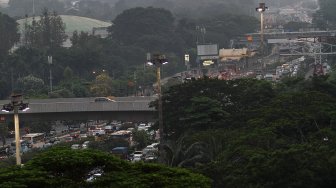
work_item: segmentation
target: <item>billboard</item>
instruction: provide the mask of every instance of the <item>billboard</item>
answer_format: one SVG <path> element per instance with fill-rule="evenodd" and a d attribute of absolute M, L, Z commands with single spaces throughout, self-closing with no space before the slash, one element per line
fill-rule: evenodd
<path fill-rule="evenodd" d="M 218 45 L 216 44 L 209 44 L 205 45 L 197 45 L 197 55 L 200 56 L 209 56 L 218 55 Z"/>

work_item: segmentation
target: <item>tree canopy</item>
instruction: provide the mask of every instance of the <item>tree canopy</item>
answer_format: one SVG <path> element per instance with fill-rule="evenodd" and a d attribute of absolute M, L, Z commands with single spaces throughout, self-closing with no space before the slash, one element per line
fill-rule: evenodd
<path fill-rule="evenodd" d="M 16 21 L 12 18 L 7 15 L 0 12 L 0 56 L 0 61 L 3 60 L 4 56 L 8 54 L 8 51 L 12 48 L 15 43 L 19 41 L 19 35 Z"/>
<path fill-rule="evenodd" d="M 12 167 L 0 169 L 0 186 L 3 187 L 88 187 L 139 187 L 147 188 L 162 187 L 188 187 L 192 188 L 196 187 L 203 188 L 210 187 L 211 183 L 209 179 L 199 174 L 193 173 L 187 170 L 178 168 L 169 168 L 161 165 L 140 163 L 132 164 L 117 158 L 106 153 L 94 150 L 72 150 L 68 148 L 62 148 L 58 147 L 43 152 L 37 155 L 22 167 Z M 92 181 L 86 181 L 90 175 L 90 171 L 98 170 L 103 174 Z"/>
<path fill-rule="evenodd" d="M 335 85 L 332 77 L 314 77 L 310 80 L 298 79 L 287 80 L 274 85 L 265 81 L 246 79 L 225 81 L 205 78 L 173 86 L 163 94 L 163 106 L 165 141 L 165 157 L 167 165 L 186 167 L 202 173 L 214 181 L 213 187 L 329 187 L 336 184 L 332 177 L 336 172 L 334 167 L 336 151 L 333 145 L 336 138 L 335 125 L 336 104 Z"/>

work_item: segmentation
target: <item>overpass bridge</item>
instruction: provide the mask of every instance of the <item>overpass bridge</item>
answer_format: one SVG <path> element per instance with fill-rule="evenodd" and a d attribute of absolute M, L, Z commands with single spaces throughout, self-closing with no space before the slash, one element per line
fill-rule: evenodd
<path fill-rule="evenodd" d="M 329 39 L 330 38 L 335 38 L 336 36 L 336 30 L 332 30 L 328 31 L 315 31 L 295 32 L 279 32 L 263 33 L 264 40 L 273 39 L 289 39 L 287 40 L 300 39 L 313 38 L 320 41 L 324 41 Z M 260 33 L 248 33 L 237 38 L 236 44 L 247 44 L 251 43 L 251 41 L 248 41 L 249 36 L 251 38 L 253 43 L 260 43 Z"/>
<path fill-rule="evenodd" d="M 308 38 L 327 37 L 336 37 L 336 30 L 333 30 L 329 31 L 315 31 L 297 32 L 279 32 L 265 33 L 263 34 L 265 39 L 291 39 Z M 249 33 L 244 35 L 247 37 L 248 36 L 252 36 L 252 38 L 258 38 L 260 37 L 260 33 Z"/>
<path fill-rule="evenodd" d="M 44 121 L 53 120 L 110 120 L 133 121 L 151 121 L 155 119 L 156 110 L 149 107 L 149 103 L 157 98 L 155 97 L 121 97 L 115 98 L 115 102 L 94 102 L 94 98 L 69 98 L 47 99 L 33 99 L 23 101 L 29 103 L 29 110 L 24 112 L 19 110 L 19 115 L 20 121 L 29 121 L 40 120 Z M 13 112 L 6 113 L 1 111 L 0 116 L 4 117 L 11 120 L 13 119 Z M 1 105 L 10 103 L 10 100 L 0 100 Z"/>

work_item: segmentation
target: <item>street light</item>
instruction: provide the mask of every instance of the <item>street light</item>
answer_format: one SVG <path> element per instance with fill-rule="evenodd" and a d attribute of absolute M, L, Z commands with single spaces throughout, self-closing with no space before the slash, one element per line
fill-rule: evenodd
<path fill-rule="evenodd" d="M 158 99 L 159 125 L 160 144 L 159 147 L 159 159 L 163 160 L 162 159 L 163 153 L 163 144 L 164 140 L 163 135 L 164 135 L 163 126 L 162 104 L 161 82 L 161 66 L 167 64 L 168 64 L 168 62 L 164 54 L 153 54 L 152 58 L 149 57 L 151 56 L 147 56 L 147 65 L 152 66 L 156 66 L 157 74 L 157 83 Z"/>
<path fill-rule="evenodd" d="M 259 3 L 259 7 L 256 8 L 256 11 L 259 12 L 261 17 L 260 18 L 261 22 L 260 37 L 260 43 L 261 41 L 260 46 L 261 52 L 263 55 L 264 41 L 264 20 L 263 15 L 266 10 L 268 10 L 268 7 L 265 6 L 265 3 Z"/>
<path fill-rule="evenodd" d="M 16 151 L 16 163 L 17 165 L 21 165 L 21 154 L 20 156 L 21 150 L 20 134 L 19 127 L 19 123 L 18 112 L 19 110 L 23 111 L 27 111 L 29 109 L 28 104 L 29 103 L 23 103 L 22 98 L 22 94 L 12 94 L 11 97 L 11 103 L 7 104 L 4 104 L 2 110 L 3 112 L 7 112 L 14 111 L 14 117 L 15 133 Z"/>

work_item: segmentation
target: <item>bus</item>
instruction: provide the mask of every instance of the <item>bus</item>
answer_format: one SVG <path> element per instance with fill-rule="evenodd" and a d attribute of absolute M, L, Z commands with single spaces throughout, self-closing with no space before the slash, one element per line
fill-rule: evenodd
<path fill-rule="evenodd" d="M 39 147 L 36 145 L 41 145 L 38 143 L 44 143 L 45 139 L 45 134 L 43 133 L 29 133 L 31 134 L 27 134 L 22 136 L 22 140 L 26 140 L 27 141 L 33 145 L 33 147 L 35 146 Z"/>
<path fill-rule="evenodd" d="M 111 150 L 111 154 L 112 154 L 122 159 L 123 159 L 127 160 L 128 158 L 128 147 L 116 147 Z"/>
<path fill-rule="evenodd" d="M 125 130 L 121 130 L 116 132 L 115 132 L 111 134 L 110 135 L 112 139 L 122 139 L 126 141 L 131 145 L 133 144 L 132 139 L 132 132 L 130 131 Z"/>

